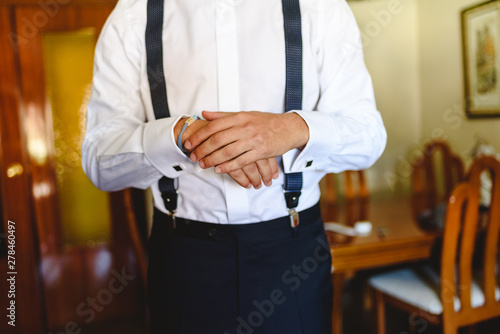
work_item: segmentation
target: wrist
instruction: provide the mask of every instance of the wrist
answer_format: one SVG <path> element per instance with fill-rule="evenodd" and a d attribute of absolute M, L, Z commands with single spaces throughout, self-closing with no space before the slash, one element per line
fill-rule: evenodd
<path fill-rule="evenodd" d="M 186 140 L 186 138 L 183 138 L 183 134 L 186 132 L 187 128 L 195 122 L 198 118 L 197 114 L 186 119 L 181 129 L 177 139 L 177 145 L 182 152 L 187 153 L 184 149 L 184 143 Z"/>
<path fill-rule="evenodd" d="M 309 128 L 307 124 L 303 118 L 299 114 L 295 112 L 290 112 L 290 113 L 283 114 L 289 117 L 290 121 L 290 125 L 289 129 L 292 129 L 294 136 L 295 140 L 293 146 L 301 150 L 305 148 L 309 140 Z"/>
<path fill-rule="evenodd" d="M 189 117 L 184 117 L 180 119 L 179 120 L 175 125 L 174 128 L 174 135 L 175 143 L 177 143 L 181 132 L 183 127 L 185 123 L 188 118 Z"/>

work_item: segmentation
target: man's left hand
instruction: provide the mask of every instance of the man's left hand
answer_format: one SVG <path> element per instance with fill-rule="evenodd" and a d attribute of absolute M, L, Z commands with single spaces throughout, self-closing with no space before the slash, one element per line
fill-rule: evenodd
<path fill-rule="evenodd" d="M 215 171 L 219 173 L 228 173 L 244 167 L 259 160 L 280 156 L 291 149 L 304 147 L 309 139 L 309 129 L 302 117 L 295 113 L 278 114 L 254 111 L 248 112 L 213 112 L 203 111 L 203 117 L 210 122 L 205 126 L 193 133 L 186 141 L 184 145 L 188 150 L 195 148 L 190 157 L 192 161 L 199 162 L 200 168 L 208 168 L 216 166 Z"/>

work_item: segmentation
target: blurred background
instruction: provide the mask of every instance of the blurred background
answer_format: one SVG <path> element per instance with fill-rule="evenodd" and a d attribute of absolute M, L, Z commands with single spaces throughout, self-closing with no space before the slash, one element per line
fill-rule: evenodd
<path fill-rule="evenodd" d="M 0 333 L 147 333 L 147 321 L 145 299 L 145 246 L 151 219 L 152 203 L 149 193 L 132 189 L 114 193 L 101 192 L 88 181 L 81 168 L 80 149 L 84 134 L 86 105 L 90 97 L 94 48 L 100 30 L 117 0 L 1 0 L 0 5 L 0 214 L 2 220 L 0 227 Z M 372 76 L 378 108 L 381 112 L 388 132 L 387 148 L 379 161 L 366 172 L 371 197 L 409 197 L 413 160 L 421 156 L 424 143 L 434 139 L 443 139 L 468 165 L 473 158 L 472 153 L 478 143 L 488 144 L 500 153 L 500 118 L 467 118 L 465 113 L 463 56 L 460 14 L 463 9 L 478 3 L 474 0 L 359 0 L 349 2 L 361 31 L 366 64 Z M 16 272 L 15 296 L 16 308 L 16 327 L 8 326 L 4 312 L 12 299 L 5 296 L 11 287 L 5 278 L 8 272 Z M 8 238 L 15 228 L 15 264 L 10 263 Z"/>

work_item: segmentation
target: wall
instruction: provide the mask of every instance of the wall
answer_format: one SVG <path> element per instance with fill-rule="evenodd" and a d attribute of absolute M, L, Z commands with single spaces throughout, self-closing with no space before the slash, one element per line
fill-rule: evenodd
<path fill-rule="evenodd" d="M 378 107 L 382 114 L 388 133 L 388 142 L 386 150 L 381 158 L 368 172 L 372 193 L 400 194 L 409 192 L 409 181 L 412 171 L 410 162 L 421 153 L 422 144 L 433 138 L 442 138 L 448 141 L 453 149 L 469 164 L 471 157 L 471 151 L 478 135 L 496 148 L 496 152 L 500 152 L 500 118 L 470 119 L 465 118 L 464 103 L 462 49 L 460 11 L 481 2 L 480 0 L 366 0 L 349 2 L 364 37 L 365 60 L 373 80 Z"/>
<path fill-rule="evenodd" d="M 421 136 L 422 130 L 421 104 L 420 97 L 420 82 L 417 4 L 412 0 L 382 0 L 378 1 L 369 1 L 349 2 L 350 6 L 355 16 L 362 34 L 366 65 L 372 76 L 377 104 L 385 123 L 388 134 L 388 140 L 386 150 L 378 162 L 368 170 L 369 187 L 372 193 L 391 193 L 404 191 L 408 184 L 408 176 L 406 171 L 398 171 L 396 162 L 406 159 L 410 147 L 414 146 Z"/>
<path fill-rule="evenodd" d="M 460 14 L 461 10 L 481 2 L 477 0 L 418 0 L 420 42 L 422 113 L 423 129 L 422 136 L 424 140 L 430 138 L 433 133 L 443 135 L 455 151 L 465 159 L 470 160 L 470 153 L 475 141 L 475 136 L 479 135 L 495 147 L 496 151 L 500 153 L 500 118 L 476 119 L 466 119 L 464 115 L 464 101 L 462 51 Z"/>

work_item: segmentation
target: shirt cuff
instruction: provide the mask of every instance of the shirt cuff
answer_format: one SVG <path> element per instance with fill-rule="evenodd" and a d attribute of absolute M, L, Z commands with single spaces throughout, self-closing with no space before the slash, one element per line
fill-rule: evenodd
<path fill-rule="evenodd" d="M 286 152 L 283 156 L 284 168 L 286 173 L 302 172 L 320 170 L 328 162 L 328 158 L 331 154 L 336 143 L 339 142 L 338 134 L 333 132 L 335 128 L 333 119 L 327 114 L 322 112 L 314 111 L 293 110 L 289 112 L 294 112 L 303 118 L 309 129 L 309 140 L 303 150 L 296 149 Z"/>
<path fill-rule="evenodd" d="M 190 160 L 178 147 L 175 140 L 173 130 L 178 121 L 184 117 L 189 117 L 189 115 L 182 115 L 174 118 L 170 117 L 152 121 L 147 123 L 144 130 L 143 141 L 145 155 L 152 165 L 164 175 L 170 178 L 175 178 L 187 173 L 201 171 L 198 165 Z"/>

